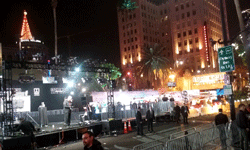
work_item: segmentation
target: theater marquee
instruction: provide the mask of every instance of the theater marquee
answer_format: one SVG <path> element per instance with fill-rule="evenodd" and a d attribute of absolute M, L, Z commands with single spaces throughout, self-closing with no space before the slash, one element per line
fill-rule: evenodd
<path fill-rule="evenodd" d="M 213 73 L 211 74 L 207 74 L 203 75 L 193 76 L 192 80 L 193 84 L 192 85 L 192 89 L 198 89 L 202 90 L 213 89 L 222 89 L 224 84 L 224 79 L 225 73 Z"/>

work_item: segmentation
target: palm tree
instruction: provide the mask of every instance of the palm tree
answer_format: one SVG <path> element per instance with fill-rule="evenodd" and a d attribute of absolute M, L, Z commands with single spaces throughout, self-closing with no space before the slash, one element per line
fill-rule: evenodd
<path fill-rule="evenodd" d="M 165 56 L 164 58 L 163 52 L 165 49 L 165 47 L 162 47 L 158 44 L 153 45 L 155 46 L 149 47 L 144 47 L 142 53 L 142 60 L 136 64 L 137 72 L 138 73 L 137 76 L 140 77 L 145 77 L 147 80 L 148 88 L 150 88 L 153 82 L 154 84 L 154 88 L 157 88 L 159 84 L 160 79 L 159 81 L 160 76 L 163 80 L 168 70 L 169 62 L 170 62 Z"/>

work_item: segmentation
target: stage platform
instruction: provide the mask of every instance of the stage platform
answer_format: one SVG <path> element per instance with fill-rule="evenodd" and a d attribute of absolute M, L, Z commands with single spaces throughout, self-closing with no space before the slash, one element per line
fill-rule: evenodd
<path fill-rule="evenodd" d="M 98 121 L 91 121 L 88 123 L 81 123 L 72 121 L 70 126 L 65 126 L 63 122 L 52 122 L 47 125 L 43 127 L 40 127 L 36 126 L 37 132 L 34 132 L 35 135 L 38 148 L 55 146 L 61 143 L 61 144 L 76 140 L 81 139 L 83 131 L 90 130 L 97 136 L 97 135 L 101 134 L 102 130 L 102 122 Z M 16 132 L 15 131 L 14 136 L 8 137 L 2 137 L 2 134 L 1 137 L 1 142 L 4 148 L 4 150 L 11 150 L 20 149 L 22 146 L 24 150 L 29 149 L 30 143 L 30 138 L 21 134 L 21 132 Z"/>

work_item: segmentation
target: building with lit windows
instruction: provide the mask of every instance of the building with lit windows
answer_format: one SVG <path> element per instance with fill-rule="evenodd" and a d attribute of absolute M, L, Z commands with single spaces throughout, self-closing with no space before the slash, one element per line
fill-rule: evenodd
<path fill-rule="evenodd" d="M 141 61 L 142 57 L 142 52 L 143 48 L 147 46 L 151 46 L 157 43 L 163 46 L 165 46 L 165 50 L 163 55 L 171 59 L 173 55 L 172 51 L 170 31 L 170 22 L 168 16 L 170 10 L 168 7 L 164 8 L 164 6 L 155 4 L 147 0 L 136 0 L 136 6 L 140 6 L 134 10 L 118 10 L 119 40 L 120 38 L 120 50 L 122 69 L 124 71 L 130 70 L 136 62 Z"/>
<path fill-rule="evenodd" d="M 220 5 L 219 1 L 215 0 L 171 0 L 169 2 L 171 26 L 171 32 L 173 48 L 173 55 L 175 62 L 175 66 L 178 67 L 187 69 L 194 74 L 202 74 L 207 73 L 218 72 L 218 64 L 217 51 L 219 47 L 223 46 L 217 43 L 213 46 L 211 45 L 210 38 L 217 42 L 219 39 L 223 40 L 222 25 L 221 20 Z M 226 9 L 224 6 L 225 21 L 226 25 L 226 29 L 228 30 Z M 225 7 L 225 1 L 223 0 L 224 5 Z"/>
<path fill-rule="evenodd" d="M 219 1 L 215 0 L 164 0 L 157 4 L 151 0 L 135 0 L 137 8 L 134 10 L 118 10 L 119 39 L 120 41 L 120 51 L 122 68 L 123 72 L 128 72 L 129 70 L 133 70 L 133 64 L 142 59 L 142 55 L 143 47 L 157 43 L 161 44 L 166 49 L 163 55 L 172 61 L 172 66 L 176 69 L 189 70 L 193 76 L 194 75 L 218 72 L 217 49 L 223 45 L 217 43 L 212 46 L 210 40 L 218 41 L 219 39 L 223 40 L 222 26 Z M 223 0 L 226 26 L 228 31 L 226 8 L 225 7 L 225 0 Z"/>

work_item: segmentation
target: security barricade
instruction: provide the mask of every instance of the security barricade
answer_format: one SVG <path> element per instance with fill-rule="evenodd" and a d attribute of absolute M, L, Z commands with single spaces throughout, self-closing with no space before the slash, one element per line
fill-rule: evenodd
<path fill-rule="evenodd" d="M 191 134 L 190 134 L 179 137 L 175 139 L 170 140 L 166 142 L 166 150 L 188 150 L 201 149 L 200 138 L 201 140 L 200 135 L 200 133 L 196 132 Z"/>
<path fill-rule="evenodd" d="M 183 131 L 178 132 L 170 134 L 170 140 L 176 138 L 177 138 L 186 134 L 185 132 L 187 132 L 189 134 L 196 132 L 196 128 L 189 128 Z"/>
<path fill-rule="evenodd" d="M 164 150 L 165 149 L 165 145 L 163 144 L 159 144 L 145 148 L 141 149 L 142 150 Z"/>
<path fill-rule="evenodd" d="M 133 147 L 133 150 L 137 150 L 148 149 L 148 148 L 156 146 L 160 144 L 164 144 L 166 142 L 162 142 L 160 141 L 165 139 L 166 138 L 161 138 L 163 139 L 156 140 L 149 142 L 137 145 Z"/>
<path fill-rule="evenodd" d="M 210 127 L 212 128 L 205 129 L 200 132 L 201 142 L 202 147 L 204 144 L 214 141 L 215 134 L 214 136 L 215 133 L 214 130 L 215 132 L 215 127 Z"/>

